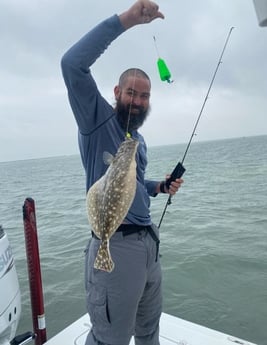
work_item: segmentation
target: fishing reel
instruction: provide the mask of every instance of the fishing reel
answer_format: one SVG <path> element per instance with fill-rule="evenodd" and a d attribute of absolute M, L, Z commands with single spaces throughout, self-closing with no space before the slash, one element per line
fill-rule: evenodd
<path fill-rule="evenodd" d="M 170 176 L 166 181 L 166 187 L 169 189 L 171 182 L 177 180 L 175 179 L 181 178 L 186 170 L 181 162 L 178 162 L 178 163 L 172 172 Z"/>

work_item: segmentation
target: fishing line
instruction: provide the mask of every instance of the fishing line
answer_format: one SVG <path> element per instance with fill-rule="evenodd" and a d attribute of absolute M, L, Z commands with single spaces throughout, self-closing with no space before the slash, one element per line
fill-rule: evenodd
<path fill-rule="evenodd" d="M 126 132 L 125 136 L 128 138 L 132 136 L 131 135 L 129 132 L 129 129 L 131 114 L 132 107 L 134 94 L 135 80 L 136 82 L 137 69 L 135 68 L 133 84 L 132 91 L 133 94 L 132 95 L 131 102 L 129 106 L 129 110 L 127 123 Z M 143 19 L 142 24 L 146 23 L 146 18 L 148 15 L 147 10 L 145 7 L 142 9 L 143 15 Z"/>
<path fill-rule="evenodd" d="M 126 130 L 125 136 L 128 138 L 131 137 L 131 134 L 129 133 L 129 129 L 131 114 L 133 102 L 134 94 L 135 85 L 137 70 L 135 67 L 134 72 L 133 83 L 132 88 L 131 103 L 130 101 L 128 116 Z"/>
<path fill-rule="evenodd" d="M 172 172 L 170 176 L 166 181 L 166 187 L 169 188 L 172 181 L 174 181 L 178 178 L 181 178 L 183 174 L 186 170 L 183 165 L 185 159 L 187 154 L 193 138 L 195 134 L 196 130 L 207 100 L 212 86 L 216 76 L 219 67 L 222 62 L 222 58 L 227 45 L 231 34 L 234 27 L 231 27 L 222 50 L 220 57 L 211 81 L 205 98 L 203 103 L 201 109 L 194 127 L 189 141 L 183 156 L 181 162 L 178 162 L 178 163 Z M 160 228 L 161 224 L 166 212 L 167 208 L 171 203 L 172 195 L 169 195 L 169 196 L 164 209 L 159 223 L 158 228 Z"/>
<path fill-rule="evenodd" d="M 126 130 L 125 137 L 127 138 L 131 138 L 131 133 L 129 132 L 129 128 L 131 116 L 132 106 L 133 105 L 134 91 L 136 79 L 137 73 L 137 68 L 135 68 L 133 82 L 132 88 L 132 92 L 131 103 L 130 101 L 128 116 Z M 144 24 L 146 21 L 147 12 L 146 14 L 146 8 L 144 8 L 143 11 L 143 20 L 142 24 Z"/>

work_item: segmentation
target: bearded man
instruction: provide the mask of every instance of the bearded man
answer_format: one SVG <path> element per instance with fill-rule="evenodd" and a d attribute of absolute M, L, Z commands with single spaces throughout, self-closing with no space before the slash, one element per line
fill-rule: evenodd
<path fill-rule="evenodd" d="M 153 181 L 144 178 L 147 164 L 146 147 L 144 139 L 138 130 L 145 120 L 150 110 L 150 102 L 151 83 L 147 74 L 138 68 L 130 68 L 122 74 L 118 84 L 114 89 L 116 104 L 114 108 L 103 98 L 91 73 L 91 67 L 112 41 L 128 29 L 138 24 L 148 23 L 157 18 L 165 18 L 155 3 L 148 0 L 138 0 L 131 8 L 119 15 L 114 15 L 102 22 L 90 31 L 65 53 L 62 59 L 62 70 L 70 102 L 78 127 L 79 146 L 83 165 L 86 173 L 86 192 L 105 172 L 107 168 L 103 161 L 103 152 L 107 151 L 115 155 L 127 132 L 134 139 L 139 141 L 136 157 L 136 191 L 134 200 L 123 222 L 112 237 L 110 247 L 115 265 L 114 270 L 110 273 L 94 268 L 94 261 L 101 241 L 94 236 L 90 238 L 85 257 L 85 281 L 87 297 L 87 307 L 92 326 L 87 338 L 86 345 L 106 344 L 123 345 L 129 344 L 131 337 L 134 336 L 136 345 L 159 345 L 159 322 L 162 309 L 161 269 L 158 255 L 159 236 L 157 227 L 153 224 L 150 215 L 150 198 L 160 193 L 175 194 L 184 180 L 178 179 L 172 182 L 168 189 L 164 181 Z"/>

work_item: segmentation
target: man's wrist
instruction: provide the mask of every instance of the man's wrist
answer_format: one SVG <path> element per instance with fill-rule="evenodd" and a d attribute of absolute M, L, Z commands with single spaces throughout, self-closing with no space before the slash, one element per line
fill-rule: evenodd
<path fill-rule="evenodd" d="M 134 26 L 135 25 L 137 24 L 133 22 L 135 21 L 131 18 L 131 17 L 129 13 L 129 11 L 126 11 L 119 15 L 119 18 L 122 25 L 125 29 L 126 30 Z"/>
<path fill-rule="evenodd" d="M 165 181 L 161 181 L 160 184 L 160 192 L 163 193 L 167 193 L 166 190 L 166 182 Z"/>

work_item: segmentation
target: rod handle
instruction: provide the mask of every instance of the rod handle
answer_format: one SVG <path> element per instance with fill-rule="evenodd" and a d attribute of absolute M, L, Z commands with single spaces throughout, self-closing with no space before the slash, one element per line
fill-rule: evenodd
<path fill-rule="evenodd" d="M 171 182 L 177 179 L 177 178 L 181 178 L 182 176 L 186 170 L 181 162 L 178 162 L 178 163 L 172 172 L 170 177 L 166 180 L 166 187 L 169 189 Z"/>

